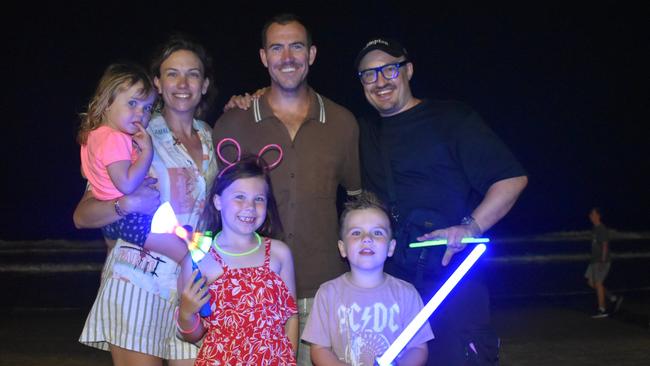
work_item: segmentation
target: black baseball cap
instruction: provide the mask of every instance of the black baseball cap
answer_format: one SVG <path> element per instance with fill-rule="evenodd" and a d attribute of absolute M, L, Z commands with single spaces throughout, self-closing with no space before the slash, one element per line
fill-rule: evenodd
<path fill-rule="evenodd" d="M 374 50 L 380 50 L 394 57 L 400 57 L 405 56 L 408 60 L 408 54 L 405 48 L 396 40 L 391 38 L 381 37 L 374 37 L 369 40 L 361 50 L 358 55 L 355 61 L 355 65 L 357 69 L 363 57 L 368 53 Z"/>

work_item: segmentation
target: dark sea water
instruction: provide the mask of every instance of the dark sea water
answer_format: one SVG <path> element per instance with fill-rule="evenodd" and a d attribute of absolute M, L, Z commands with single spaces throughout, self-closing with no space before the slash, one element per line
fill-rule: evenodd
<path fill-rule="evenodd" d="M 42 241 L 0 241 L 0 291 L 13 296 L 4 296 L 0 303 L 0 307 L 89 307 L 95 297 L 99 283 L 101 268 L 106 255 L 106 245 L 101 241 L 84 241 L 46 240 Z M 481 277 L 488 287 L 492 298 L 505 300 L 518 298 L 572 296 L 592 293 L 583 276 L 589 261 L 590 249 L 589 231 L 571 231 L 525 237 L 493 238 L 487 250 L 467 275 Z M 613 263 L 606 285 L 611 289 L 620 292 L 639 292 L 650 291 L 650 235 L 646 233 L 614 232 L 611 244 Z"/>

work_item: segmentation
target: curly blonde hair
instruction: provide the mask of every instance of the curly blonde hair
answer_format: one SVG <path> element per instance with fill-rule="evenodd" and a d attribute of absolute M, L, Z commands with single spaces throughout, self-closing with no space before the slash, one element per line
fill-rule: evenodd
<path fill-rule="evenodd" d="M 77 138 L 77 142 L 82 145 L 86 144 L 88 134 L 102 125 L 104 121 L 104 117 L 106 110 L 114 101 L 118 94 L 127 90 L 140 81 L 143 87 L 138 91 L 138 96 L 147 96 L 155 92 L 155 87 L 152 79 L 145 69 L 138 65 L 130 63 L 116 63 L 108 66 L 101 78 L 93 96 L 87 108 L 86 112 L 80 114 L 81 122 Z"/>

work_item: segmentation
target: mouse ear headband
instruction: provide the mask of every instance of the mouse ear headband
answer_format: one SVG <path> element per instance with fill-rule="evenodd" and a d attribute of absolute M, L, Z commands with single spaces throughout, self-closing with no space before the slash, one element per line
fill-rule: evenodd
<path fill-rule="evenodd" d="M 223 138 L 217 145 L 216 151 L 219 158 L 226 166 L 224 167 L 218 175 L 218 179 L 222 176 L 224 172 L 236 164 L 241 160 L 241 146 L 235 139 L 231 138 Z M 262 159 L 263 154 L 271 150 L 277 150 L 279 154 L 275 162 L 267 165 L 264 169 L 267 172 L 276 167 L 281 162 L 283 155 L 282 149 L 279 145 L 275 144 L 268 144 L 262 147 L 256 156 L 258 163 L 259 164 Z M 234 145 L 237 153 L 236 160 L 231 161 L 224 157 L 221 152 L 222 146 L 227 143 L 230 143 Z"/>

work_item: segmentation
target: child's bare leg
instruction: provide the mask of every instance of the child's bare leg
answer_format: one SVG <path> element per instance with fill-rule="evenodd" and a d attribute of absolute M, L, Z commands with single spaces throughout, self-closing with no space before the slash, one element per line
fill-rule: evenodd
<path fill-rule="evenodd" d="M 216 260 L 211 254 L 206 254 L 206 256 L 197 264 L 201 273 L 206 279 L 207 283 L 209 284 L 215 281 L 219 277 L 223 274 L 223 268 Z"/>
<path fill-rule="evenodd" d="M 215 281 L 223 272 L 223 268 L 210 254 L 206 254 L 204 258 L 197 264 L 201 273 L 201 276 L 206 278 L 207 283 L 209 284 Z M 178 279 L 177 288 L 178 293 L 181 294 L 187 283 L 193 280 L 192 276 L 193 270 L 192 261 L 190 255 L 187 255 L 181 262 L 181 272 Z"/>
<path fill-rule="evenodd" d="M 605 302 L 605 290 L 604 286 L 602 282 L 596 282 L 595 284 L 596 294 L 597 292 L 598 307 L 601 309 L 606 309 Z"/>

